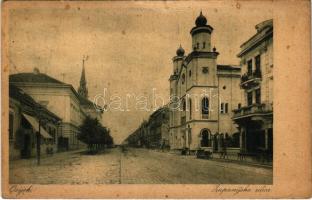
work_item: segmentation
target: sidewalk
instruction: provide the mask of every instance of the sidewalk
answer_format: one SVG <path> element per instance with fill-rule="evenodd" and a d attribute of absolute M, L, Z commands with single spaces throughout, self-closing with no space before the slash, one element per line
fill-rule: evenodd
<path fill-rule="evenodd" d="M 36 159 L 18 160 L 11 165 L 9 179 L 11 184 L 108 184 L 179 184 L 256 184 L 272 184 L 273 170 L 265 168 L 228 162 L 217 162 L 213 160 L 198 159 L 194 156 L 188 156 L 176 155 L 169 152 L 165 152 L 143 149 L 135 149 L 129 148 L 125 154 L 120 149 L 110 149 L 104 153 L 92 155 L 81 154 L 82 150 L 60 153 L 50 157 L 43 158 L 40 165 L 36 165 Z"/>
<path fill-rule="evenodd" d="M 56 154 L 50 157 L 46 157 L 42 159 L 40 165 L 37 165 L 37 160 L 35 158 L 24 160 L 20 160 L 10 163 L 9 178 L 9 182 L 12 184 L 80 184 L 95 184 L 118 183 L 119 159 L 120 159 L 119 152 L 110 150 L 104 153 L 93 155 L 88 155 L 81 153 L 86 149 L 81 149 L 79 150 L 69 151 Z"/>
<path fill-rule="evenodd" d="M 251 172 L 264 175 L 266 176 L 270 176 L 272 172 L 272 166 L 266 165 L 262 165 L 260 164 L 237 160 L 223 159 L 218 158 L 218 156 L 213 157 L 215 158 L 209 159 L 200 159 L 195 156 L 197 155 L 185 155 L 177 154 L 176 152 L 172 152 L 168 151 L 163 152 L 160 150 L 150 150 L 152 149 L 148 150 L 152 153 L 153 152 L 159 154 L 164 154 L 167 156 L 162 156 L 163 158 L 167 158 L 170 160 L 172 160 L 179 157 L 180 158 L 184 160 L 188 160 L 192 163 L 202 163 L 202 165 L 207 167 L 208 168 L 212 165 L 220 167 L 226 169 L 232 169 L 241 170 L 247 172 Z"/>
<path fill-rule="evenodd" d="M 260 167 L 271 169 L 272 169 L 273 166 L 269 164 L 265 163 L 261 163 L 249 161 L 244 160 L 230 159 L 218 158 L 214 157 L 211 159 L 210 160 L 219 162 L 232 163 L 240 164 L 245 165 Z"/>
<path fill-rule="evenodd" d="M 45 165 L 55 161 L 56 160 L 63 159 L 65 154 L 66 155 L 69 156 L 73 156 L 78 153 L 85 151 L 85 149 L 79 149 L 77 150 L 67 151 L 51 154 L 53 155 L 44 156 L 40 158 L 40 164 L 44 164 Z M 14 166 L 24 167 L 26 166 L 33 165 L 37 165 L 37 158 L 35 157 L 30 157 L 32 158 L 24 159 L 20 159 L 10 160 L 10 168 L 12 168 Z"/>
<path fill-rule="evenodd" d="M 207 160 L 219 162 L 228 163 L 233 163 L 237 164 L 250 166 L 261 167 L 271 169 L 273 168 L 272 164 L 273 164 L 272 162 L 268 163 L 264 163 L 255 161 L 251 161 L 250 159 L 241 160 L 237 159 L 237 156 L 229 155 L 227 159 L 221 158 L 220 159 L 220 154 L 216 153 L 214 153 L 213 156 L 213 158 L 209 159 L 201 159 L 203 160 Z M 196 155 L 190 154 L 192 155 L 181 155 L 181 153 L 174 151 L 167 150 L 163 151 L 159 149 L 149 149 L 152 151 L 174 155 L 180 156 L 191 157 L 195 157 L 196 159 Z"/>

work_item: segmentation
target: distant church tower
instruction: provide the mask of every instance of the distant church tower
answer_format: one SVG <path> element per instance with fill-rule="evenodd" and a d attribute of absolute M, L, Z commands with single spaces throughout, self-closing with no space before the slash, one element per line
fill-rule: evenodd
<path fill-rule="evenodd" d="M 80 85 L 78 89 L 78 94 L 83 97 L 87 99 L 88 97 L 87 82 L 86 84 L 85 72 L 84 65 L 85 59 L 83 59 L 82 72 L 81 74 Z"/>

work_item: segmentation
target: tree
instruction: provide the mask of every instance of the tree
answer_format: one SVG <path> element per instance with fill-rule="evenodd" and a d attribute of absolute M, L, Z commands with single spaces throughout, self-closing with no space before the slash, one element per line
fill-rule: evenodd
<path fill-rule="evenodd" d="M 88 149 L 89 153 L 96 153 L 100 150 L 104 149 L 106 145 L 112 145 L 113 141 L 112 137 L 110 136 L 110 132 L 107 128 L 102 126 L 96 118 L 92 118 L 89 116 L 87 116 L 80 127 L 79 126 L 80 132 L 78 135 L 78 139 L 82 141 L 88 145 Z"/>

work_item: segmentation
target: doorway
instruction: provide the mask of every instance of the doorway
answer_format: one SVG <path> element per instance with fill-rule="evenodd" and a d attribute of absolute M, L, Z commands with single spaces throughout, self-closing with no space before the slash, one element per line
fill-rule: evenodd
<path fill-rule="evenodd" d="M 21 150 L 21 158 L 30 158 L 31 154 L 31 139 L 30 134 L 24 134 L 23 139 L 23 148 Z"/>
<path fill-rule="evenodd" d="M 213 151 L 216 152 L 218 151 L 219 145 L 218 138 L 218 134 L 215 134 L 213 137 Z"/>
<path fill-rule="evenodd" d="M 209 141 L 210 131 L 207 129 L 205 129 L 201 131 L 201 147 L 209 147 Z"/>

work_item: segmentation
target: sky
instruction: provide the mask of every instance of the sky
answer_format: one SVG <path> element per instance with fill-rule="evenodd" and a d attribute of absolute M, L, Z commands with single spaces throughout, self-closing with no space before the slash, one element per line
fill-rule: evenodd
<path fill-rule="evenodd" d="M 153 95 L 162 96 L 167 104 L 169 97 L 169 77 L 172 72 L 172 58 L 180 44 L 188 54 L 191 48 L 191 36 L 189 32 L 195 24 L 195 20 L 201 10 L 214 30 L 212 34 L 212 43 L 220 54 L 217 61 L 218 64 L 231 64 L 238 65 L 239 61 L 236 56 L 240 49 L 240 45 L 251 37 L 256 32 L 255 25 L 265 20 L 272 18 L 272 11 L 269 1 L 265 4 L 244 2 L 240 3 L 229 1 L 226 5 L 220 1 L 205 2 L 201 1 L 188 2 L 168 1 L 151 2 L 143 1 L 119 2 L 106 1 L 102 2 L 78 2 L 35 3 L 10 9 L 8 20 L 8 45 L 10 74 L 24 72 L 32 72 L 35 67 L 41 72 L 67 83 L 72 84 L 74 88 L 78 89 L 82 66 L 82 60 L 84 56 L 88 56 L 85 66 L 87 85 L 89 92 L 89 97 L 92 101 L 95 96 L 102 96 L 106 104 L 111 104 L 110 99 L 119 97 L 123 111 L 118 111 L 111 109 L 104 113 L 102 123 L 110 129 L 116 143 L 120 143 L 139 126 L 141 122 L 153 112 L 154 106 L 148 104 L 149 111 L 137 110 L 135 106 L 137 101 L 135 97 L 145 96 L 150 100 Z M 128 100 L 128 109 L 125 107 Z"/>

